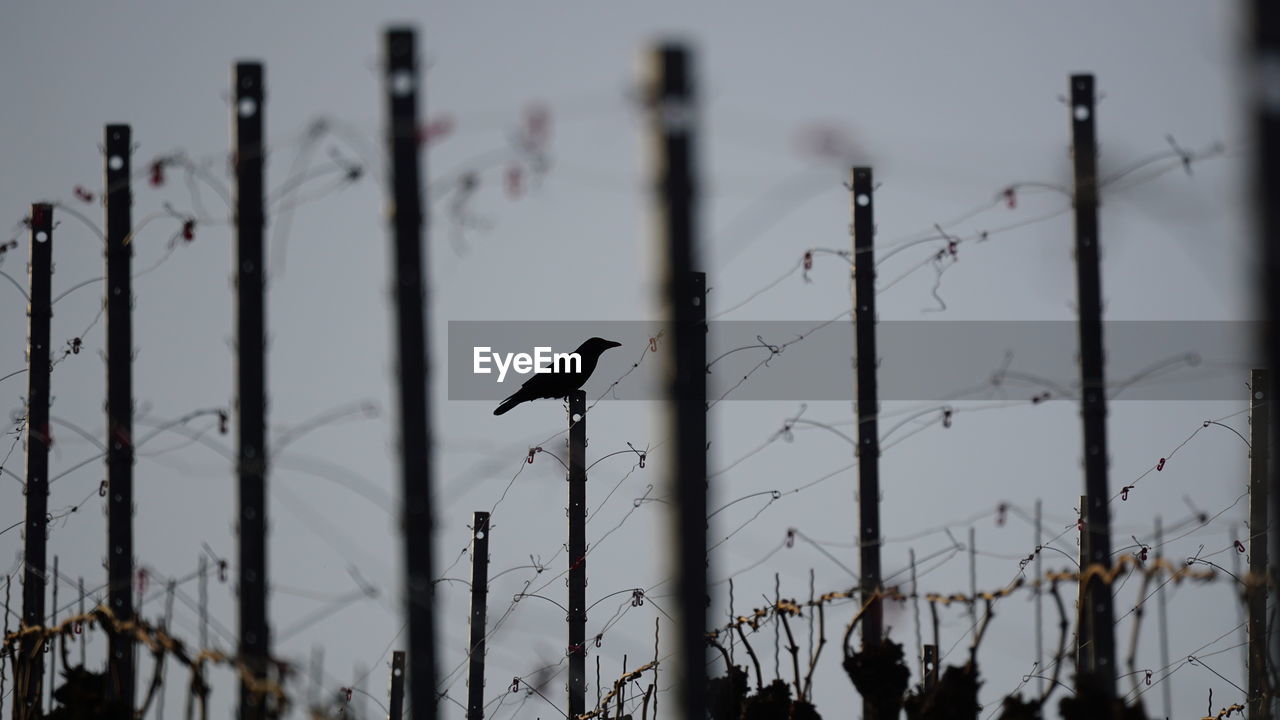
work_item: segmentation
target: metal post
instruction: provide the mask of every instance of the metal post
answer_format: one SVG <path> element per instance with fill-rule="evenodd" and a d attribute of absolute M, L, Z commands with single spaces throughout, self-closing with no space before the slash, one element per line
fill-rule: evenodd
<path fill-rule="evenodd" d="M 568 717 L 573 718 L 585 713 L 586 671 L 585 627 L 586 623 L 586 488 L 585 455 L 587 439 L 586 434 L 586 399 L 584 390 L 575 390 L 568 397 L 568 467 L 567 471 L 568 493 L 568 650 L 569 664 L 567 688 L 568 692 Z"/>
<path fill-rule="evenodd" d="M 1042 584 L 1043 580 L 1041 555 L 1041 544 L 1043 540 L 1042 527 L 1042 501 L 1037 498 L 1034 511 L 1035 536 L 1034 541 L 1036 550 L 1034 563 L 1035 581 L 1034 587 L 1035 597 L 1036 655 L 1036 673 L 1042 676 L 1045 670 L 1043 663 L 1043 602 Z M 1041 676 L 1038 680 L 1038 693 L 1043 697 L 1045 680 Z"/>
<path fill-rule="evenodd" d="M 264 269 L 264 209 L 263 68 L 260 63 L 244 62 L 235 65 L 234 90 L 237 251 L 236 256 L 237 403 L 238 415 L 239 533 L 239 653 L 254 678 L 265 678 L 269 653 L 269 633 L 267 620 L 266 513 L 268 457 L 266 443 L 266 377 L 265 354 L 266 325 Z M 265 697 L 251 692 L 249 678 L 242 678 L 240 693 L 240 715 L 243 720 L 266 718 Z"/>
<path fill-rule="evenodd" d="M 433 537 L 431 441 L 429 414 L 428 352 L 426 323 L 429 316 L 424 281 L 424 208 L 422 198 L 420 146 L 417 141 L 419 77 L 415 35 L 412 29 L 394 28 L 386 31 L 384 49 L 389 122 L 387 134 L 392 186 L 393 280 L 396 303 L 396 343 L 398 358 L 400 432 L 403 510 L 409 643 L 408 657 L 415 669 L 410 684 L 410 698 L 417 720 L 432 720 L 436 717 L 432 557 Z"/>
<path fill-rule="evenodd" d="M 977 575 L 976 532 L 975 528 L 971 526 L 968 533 L 970 582 L 970 595 L 968 611 L 970 617 L 972 642 L 976 645 L 977 641 L 977 635 L 978 621 L 976 608 L 977 594 Z"/>
<path fill-rule="evenodd" d="M 86 614 L 84 601 L 86 596 L 83 577 L 78 578 L 78 591 L 79 595 L 78 614 L 82 617 Z M 80 667 L 85 668 L 87 660 L 86 654 L 87 634 L 82 631 L 80 634 Z"/>
<path fill-rule="evenodd" d="M 394 651 L 393 654 L 390 687 L 389 720 L 402 720 L 403 714 L 405 659 L 405 651 Z"/>
<path fill-rule="evenodd" d="M 1262 345 L 1270 368 L 1280 367 L 1280 333 L 1275 329 L 1280 321 L 1280 204 L 1275 201 L 1280 192 L 1280 6 L 1267 0 L 1253 0 L 1252 7 L 1252 48 L 1250 86 L 1253 109 L 1253 148 L 1249 154 L 1252 159 L 1251 175 L 1259 256 L 1262 260 L 1262 275 L 1259 279 L 1264 304 Z M 1278 520 L 1269 523 L 1270 561 L 1280 561 L 1280 466 L 1270 469 L 1272 517 Z M 1269 642 L 1273 658 L 1280 658 L 1280 633 L 1272 632 Z M 1280 568 L 1272 566 L 1268 577 L 1273 584 L 1280 578 Z M 1277 698 L 1271 698 L 1272 714 L 1277 713 Z M 1277 406 L 1271 403 L 1272 420 L 1276 420 Z M 1278 421 L 1270 423 L 1272 431 L 1280 427 Z"/>
<path fill-rule="evenodd" d="M 208 600 L 208 562 L 203 552 L 199 557 L 198 599 L 199 647 L 200 652 L 211 650 L 208 637 L 209 625 Z M 197 687 L 204 687 L 206 674 L 204 666 L 202 665 L 193 671 Z M 196 693 L 189 693 L 187 703 L 189 714 L 196 701 Z"/>
<path fill-rule="evenodd" d="M 473 513 L 473 524 L 470 631 L 467 720 L 481 720 L 484 715 L 485 648 L 489 553 L 490 513 L 479 511 Z"/>
<path fill-rule="evenodd" d="M 48 623 L 52 627 L 56 627 L 58 623 L 58 612 L 59 560 L 57 554 L 53 558 L 53 570 L 50 583 L 51 591 L 51 610 Z M 58 678 L 57 661 L 62 653 L 56 651 L 56 647 L 50 647 L 49 658 L 48 707 L 51 711 L 55 708 L 54 689 Z M 65 647 L 65 636 L 58 636 L 50 639 L 51 645 L 55 646 L 60 639 Z"/>
<path fill-rule="evenodd" d="M 702 720 L 706 711 L 705 685 L 707 582 L 707 476 L 706 331 L 705 274 L 695 271 L 699 267 L 695 141 L 697 113 L 691 51 L 680 43 L 666 43 L 652 49 L 649 56 L 649 91 L 657 199 L 658 241 L 665 260 L 662 290 L 666 321 L 673 332 L 673 347 L 666 366 L 667 423 L 671 462 L 668 473 L 669 496 L 676 498 L 675 525 L 670 544 L 678 579 L 676 718 Z"/>
<path fill-rule="evenodd" d="M 883 634 L 883 608 L 877 594 L 881 585 L 878 461 L 879 457 L 876 325 L 873 189 L 872 168 L 856 167 L 851 170 L 851 202 L 853 218 L 854 288 L 853 292 L 856 369 L 856 408 L 858 416 L 858 443 L 857 447 L 860 568 L 860 590 L 862 601 L 868 606 L 862 620 L 861 636 L 864 649 L 879 645 Z M 864 699 L 864 713 L 870 718 L 872 711 L 870 702 Z"/>
<path fill-rule="evenodd" d="M 1089 616 L 1086 610 L 1086 587 L 1082 577 L 1078 584 L 1076 638 L 1076 661 L 1077 675 L 1083 672 L 1090 664 L 1088 656 L 1092 651 Z M 1088 565 L 1089 559 L 1088 543 L 1089 539 L 1085 510 L 1087 503 L 1087 495 L 1080 495 L 1080 519 L 1083 529 L 1079 534 L 1079 565 L 1082 574 Z"/>
<path fill-rule="evenodd" d="M 210 650 L 208 635 L 209 622 L 208 609 L 208 568 L 207 559 L 203 554 L 199 557 L 198 580 L 198 609 L 199 631 L 199 650 Z"/>
<path fill-rule="evenodd" d="M 31 252 L 29 284 L 29 321 L 27 418 L 26 422 L 27 442 L 25 541 L 23 572 L 23 626 L 28 627 L 43 626 L 45 617 L 46 552 L 47 528 L 50 379 L 50 347 L 52 248 L 52 205 L 39 203 L 31 207 Z M 42 696 L 44 668 L 40 652 L 43 640 L 32 634 L 21 641 L 13 704 L 14 717 L 19 720 L 43 715 Z"/>
<path fill-rule="evenodd" d="M 1076 251 L 1083 424 L 1087 530 L 1089 537 L 1089 565 L 1109 569 L 1111 564 L 1106 417 L 1107 413 L 1102 331 L 1102 308 L 1098 222 L 1098 191 L 1094 80 L 1092 75 L 1072 75 L 1070 84 L 1075 186 Z M 1114 612 L 1111 591 L 1101 578 L 1095 576 L 1086 584 L 1085 597 L 1091 637 L 1086 670 L 1093 674 L 1100 690 L 1110 697 L 1115 696 Z"/>
<path fill-rule="evenodd" d="M 1269 375 L 1266 369 L 1256 369 L 1251 372 L 1250 429 L 1250 507 L 1249 530 L 1249 569 L 1246 586 L 1248 613 L 1248 681 L 1249 717 L 1263 719 L 1271 716 L 1268 697 L 1267 620 L 1268 519 L 1269 507 L 1268 489 L 1269 439 Z"/>
<path fill-rule="evenodd" d="M 935 644 L 925 644 L 923 648 L 922 663 L 923 661 L 922 678 L 922 683 L 925 690 L 930 691 L 934 689 L 937 683 L 939 670 L 938 665 L 938 646 Z"/>
<path fill-rule="evenodd" d="M 1164 588 L 1167 583 L 1161 582 L 1158 574 L 1155 579 L 1159 582 L 1156 589 L 1157 601 L 1157 610 L 1159 629 L 1159 639 L 1161 658 L 1161 667 L 1166 668 L 1171 667 L 1169 656 L 1167 608 Z M 1156 552 L 1155 556 L 1157 564 L 1164 572 L 1163 536 L 1162 519 L 1158 515 L 1155 520 L 1155 544 Z M 1162 689 L 1163 717 L 1172 718 L 1171 682 L 1166 681 L 1160 683 Z"/>
<path fill-rule="evenodd" d="M 134 466 L 132 372 L 133 347 L 132 332 L 132 255 L 131 128 L 127 125 L 108 125 L 105 129 L 105 179 L 106 335 L 107 389 L 106 416 L 108 440 L 107 446 L 108 604 L 112 613 L 121 621 L 132 621 L 135 612 L 132 595 L 133 561 L 133 470 Z M 136 703 L 135 673 L 136 669 L 135 643 L 132 633 L 108 632 L 108 694 L 121 718 L 131 717 Z"/>

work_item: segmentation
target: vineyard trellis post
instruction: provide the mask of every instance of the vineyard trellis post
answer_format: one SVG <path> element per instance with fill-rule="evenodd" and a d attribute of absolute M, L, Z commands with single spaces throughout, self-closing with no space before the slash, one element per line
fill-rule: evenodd
<path fill-rule="evenodd" d="M 879 495 L 879 454 L 875 284 L 873 175 L 871 167 L 856 167 L 851 170 L 850 186 L 853 221 L 852 229 L 854 289 L 853 294 L 856 368 L 856 409 L 858 417 L 858 442 L 856 452 L 858 471 L 858 489 L 860 568 L 859 576 L 861 601 L 867 606 L 861 621 L 861 638 L 864 649 L 879 646 L 883 633 L 883 608 L 877 594 L 881 585 Z M 864 714 L 870 717 L 873 713 L 870 701 L 864 699 Z"/>
<path fill-rule="evenodd" d="M 26 431 L 27 437 L 23 577 L 23 625 L 28 628 L 44 625 L 46 572 L 50 391 L 50 344 L 53 207 L 46 203 L 32 204 L 30 223 L 29 327 L 28 346 L 28 382 Z M 43 660 L 40 651 L 43 639 L 33 634 L 22 639 L 16 665 L 16 679 L 12 714 L 16 720 L 42 716 Z"/>
<path fill-rule="evenodd" d="M 1077 609 L 1075 663 L 1077 672 L 1083 671 L 1087 664 L 1086 655 L 1089 651 L 1089 615 L 1086 609 L 1086 586 L 1085 582 L 1079 582 L 1077 589 Z M 1089 537 L 1086 517 L 1087 495 L 1081 494 L 1079 501 L 1078 533 L 1079 553 L 1078 565 L 1082 570 L 1088 566 L 1089 555 L 1088 546 Z"/>
<path fill-rule="evenodd" d="M 685 44 L 667 41 L 649 51 L 647 84 L 650 109 L 658 251 L 665 260 L 660 290 L 665 322 L 673 333 L 671 352 L 665 354 L 666 432 L 672 452 L 667 474 L 668 494 L 676 499 L 670 556 L 677 566 L 677 628 L 675 718 L 700 720 L 705 716 L 706 616 L 708 601 L 707 515 L 706 278 L 699 268 L 696 172 L 696 135 L 698 114 L 692 52 Z"/>
<path fill-rule="evenodd" d="M 78 608 L 79 615 L 84 616 L 85 612 L 85 605 L 84 601 L 86 596 L 83 577 L 78 577 L 78 591 L 79 595 Z M 80 666 L 85 667 L 87 660 L 86 656 L 87 652 L 87 634 L 82 632 L 79 639 L 80 651 Z"/>
<path fill-rule="evenodd" d="M 488 580 L 490 512 L 476 511 L 473 515 L 473 520 L 470 628 L 467 720 L 482 720 L 484 713 L 485 644 Z"/>
<path fill-rule="evenodd" d="M 922 659 L 922 685 L 925 691 L 932 691 L 937 684 L 939 672 L 938 664 L 939 660 L 939 647 L 935 644 L 926 644 L 923 646 Z"/>
<path fill-rule="evenodd" d="M 420 147 L 418 140 L 420 79 L 415 31 L 399 26 L 386 31 L 384 42 L 388 121 L 387 134 L 392 189 L 393 277 L 397 349 L 399 429 L 406 581 L 405 586 L 409 633 L 408 659 L 414 671 L 409 683 L 410 699 L 417 720 L 433 720 L 436 716 L 435 668 L 434 587 L 432 567 L 433 530 L 430 404 L 429 400 L 427 326 L 429 315 L 424 279 L 425 259 Z"/>
<path fill-rule="evenodd" d="M 568 717 L 573 718 L 586 712 L 586 649 L 585 645 L 586 621 L 586 486 L 587 482 L 585 456 L 587 440 L 586 435 L 586 398 L 584 390 L 575 390 L 569 394 L 567 411 L 568 445 L 567 481 L 568 489 L 568 606 L 568 641 L 567 652 L 569 660 L 568 679 Z"/>
<path fill-rule="evenodd" d="M 207 559 L 202 553 L 199 557 L 198 566 L 198 602 L 199 642 L 201 648 L 208 648 L 208 620 L 208 568 Z"/>
<path fill-rule="evenodd" d="M 58 612 L 59 560 L 58 556 L 54 555 L 50 586 L 51 592 L 51 611 L 49 617 L 49 626 L 57 626 Z M 55 709 L 54 686 L 58 676 L 57 662 L 61 652 L 49 651 L 48 688 L 48 701 L 47 708 L 51 711 Z M 58 639 L 50 639 L 51 644 L 56 646 Z M 56 647 L 51 647 L 50 650 L 56 650 Z"/>
<path fill-rule="evenodd" d="M 1248 614 L 1248 691 L 1249 717 L 1263 720 L 1270 717 L 1270 701 L 1265 697 L 1268 690 L 1267 605 L 1268 595 L 1266 582 L 1268 563 L 1268 515 L 1269 509 L 1268 486 L 1269 444 L 1269 375 L 1267 369 L 1253 369 L 1250 380 L 1250 481 L 1249 564 L 1246 587 Z"/>
<path fill-rule="evenodd" d="M 1041 545 L 1043 541 L 1042 522 L 1042 501 L 1037 499 L 1034 508 L 1034 543 L 1035 551 L 1034 570 L 1036 578 L 1034 588 L 1035 597 L 1036 673 L 1042 676 L 1038 678 L 1038 691 L 1043 697 L 1045 684 L 1043 658 L 1043 583 L 1042 560 Z"/>
<path fill-rule="evenodd" d="M 1086 507 L 1084 511 L 1088 544 L 1088 564 L 1082 563 L 1082 571 L 1088 579 L 1084 589 L 1085 613 L 1089 621 L 1081 675 L 1091 674 L 1100 692 L 1111 698 L 1115 695 L 1114 611 L 1111 592 L 1103 577 L 1088 572 L 1089 568 L 1110 570 L 1111 562 L 1106 415 L 1107 411 L 1103 348 L 1102 303 L 1098 223 L 1098 188 L 1094 77 L 1088 74 L 1077 74 L 1070 77 L 1070 104 L 1074 169 L 1075 241 L 1081 377 L 1081 412 L 1083 424 Z"/>
<path fill-rule="evenodd" d="M 236 218 L 236 317 L 239 510 L 238 592 L 239 596 L 239 655 L 250 671 L 240 684 L 240 720 L 255 720 L 266 717 L 266 697 L 253 691 L 250 680 L 266 678 L 269 638 L 267 607 L 266 520 L 267 449 L 266 444 L 266 373 L 265 352 L 266 330 L 264 253 L 264 78 L 262 63 L 239 62 L 234 69 L 235 184 Z"/>
<path fill-rule="evenodd" d="M 107 378 L 106 395 L 107 444 L 108 604 L 116 618 L 127 621 L 135 617 L 131 592 L 133 571 L 133 475 L 132 314 L 132 247 L 131 127 L 114 123 L 105 127 L 105 164 L 106 346 Z M 131 716 L 136 703 L 136 652 L 133 635 L 111 631 L 108 635 L 108 659 L 109 695 L 122 719 Z"/>
<path fill-rule="evenodd" d="M 405 662 L 405 651 L 393 651 L 390 681 L 389 720 L 402 720 L 403 714 L 404 688 Z"/>
<path fill-rule="evenodd" d="M 1263 335 L 1261 339 L 1267 368 L 1280 367 L 1280 333 L 1275 329 L 1280 320 L 1280 205 L 1274 201 L 1280 192 L 1280 6 L 1266 0 L 1255 0 L 1251 4 L 1252 21 L 1251 84 L 1253 111 L 1253 140 L 1257 146 L 1249 153 L 1252 159 L 1251 176 L 1257 238 L 1262 271 L 1260 282 L 1263 305 Z M 1280 467 L 1273 463 L 1269 470 L 1271 510 L 1270 517 L 1276 519 L 1268 525 L 1269 558 L 1273 564 L 1280 560 Z M 1271 657 L 1280 657 L 1280 633 L 1271 632 L 1269 641 Z M 1269 570 L 1270 583 L 1280 579 L 1280 569 L 1273 565 Z M 1278 420 L 1276 404 L 1267 404 L 1272 420 Z M 1277 697 L 1271 697 L 1272 713 L 1277 712 Z M 1280 422 L 1270 422 L 1272 433 L 1280 426 Z"/>
<path fill-rule="evenodd" d="M 1161 657 L 1161 667 L 1167 668 L 1171 667 L 1169 656 L 1167 607 L 1164 588 L 1167 582 L 1160 582 L 1157 587 L 1157 611 L 1159 630 L 1159 642 Z M 1158 515 L 1155 519 L 1154 537 L 1157 567 L 1164 568 L 1162 561 L 1164 557 L 1163 550 L 1164 542 L 1162 518 Z M 1162 696 L 1163 716 L 1167 718 L 1172 717 L 1172 694 L 1171 683 L 1166 681 L 1160 683 L 1162 690 Z M 1158 575 L 1155 579 L 1160 580 Z"/>
<path fill-rule="evenodd" d="M 968 535 L 968 544 L 970 587 L 968 606 L 968 611 L 971 627 L 971 634 L 972 642 L 976 648 L 978 638 L 977 593 L 977 561 L 976 538 L 976 529 L 970 525 Z"/>

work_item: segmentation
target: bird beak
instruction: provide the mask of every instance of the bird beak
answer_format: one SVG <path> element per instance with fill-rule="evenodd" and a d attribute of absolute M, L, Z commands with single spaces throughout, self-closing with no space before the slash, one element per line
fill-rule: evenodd
<path fill-rule="evenodd" d="M 611 348 L 620 347 L 622 344 L 618 342 L 612 341 L 606 341 L 606 348 Z"/>

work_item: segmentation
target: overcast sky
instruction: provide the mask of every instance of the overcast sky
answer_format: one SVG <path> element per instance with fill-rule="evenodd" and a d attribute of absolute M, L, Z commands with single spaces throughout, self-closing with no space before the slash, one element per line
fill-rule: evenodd
<path fill-rule="evenodd" d="M 390 649 L 405 647 L 398 598 L 400 553 L 379 57 L 383 28 L 407 20 L 421 29 L 428 119 L 451 123 L 426 156 L 433 194 L 430 254 L 432 341 L 442 371 L 447 320 L 603 321 L 653 321 L 656 280 L 643 116 L 634 99 L 644 48 L 668 36 L 693 42 L 701 104 L 702 244 L 713 316 L 783 279 L 724 318 L 824 322 L 849 308 L 848 263 L 820 253 L 806 283 L 797 265 L 808 248 L 849 248 L 848 165 L 875 167 L 877 242 L 882 247 L 930 234 L 935 223 L 969 238 L 940 279 L 929 259 L 943 244 L 922 243 L 880 267 L 881 320 L 1073 320 L 1075 295 L 1070 198 L 1048 186 L 1070 187 L 1067 76 L 1078 71 L 1097 75 L 1101 173 L 1110 176 L 1178 146 L 1209 153 L 1188 176 L 1173 159 L 1153 163 L 1103 188 L 1101 222 L 1107 319 L 1229 321 L 1252 318 L 1253 279 L 1243 180 L 1250 146 L 1239 87 L 1241 21 L 1233 3 L 909 4 L 822 2 L 792 5 L 657 2 L 607 8 L 594 3 L 480 5 L 224 3 L 214 6 L 53 4 L 11 6 L 0 29 L 0 223 L 20 241 L 0 269 L 24 285 L 27 238 L 19 224 L 34 200 L 59 201 L 101 226 L 101 206 L 76 200 L 75 188 L 101 189 L 103 124 L 132 124 L 135 168 L 179 151 L 226 185 L 232 63 L 251 58 L 266 63 L 269 188 L 319 173 L 270 209 L 270 422 L 278 449 L 270 480 L 270 609 L 276 653 L 304 668 L 295 695 L 308 698 L 313 650 L 323 649 L 323 693 L 354 682 L 385 705 Z M 1079 414 L 1075 402 L 1029 403 L 1040 388 L 1015 385 L 957 402 L 949 429 L 933 403 L 884 403 L 881 433 L 920 412 L 883 442 L 884 575 L 904 570 L 914 549 L 922 593 L 968 590 L 968 554 L 955 549 L 975 526 L 979 588 L 1005 586 L 1037 542 L 1022 513 L 1043 500 L 1046 535 L 1075 556 L 1074 516 L 1082 486 Z M 448 401 L 442 373 L 435 375 L 437 568 L 465 579 L 471 511 L 493 509 L 492 575 L 516 567 L 491 585 L 487 694 L 492 718 L 558 717 L 556 708 L 503 687 L 552 664 L 547 698 L 563 707 L 564 612 L 537 598 L 510 605 L 524 586 L 564 603 L 564 470 L 547 454 L 523 464 L 530 444 L 561 452 L 561 405 L 546 400 L 494 418 L 490 402 Z M 758 492 L 713 518 L 710 574 L 712 582 L 732 577 L 738 612 L 762 605 L 762 595 L 809 596 L 853 585 L 856 471 L 849 467 L 798 493 L 786 493 L 853 463 L 846 440 L 811 426 L 777 434 L 801 403 L 726 401 L 711 410 L 712 508 Z M 135 286 L 135 387 L 138 429 L 234 402 L 229 210 L 203 179 L 195 196 L 176 167 L 161 187 L 135 186 L 135 225 L 169 205 L 203 217 L 193 242 L 168 245 L 181 223 L 161 215 L 138 231 Z M 1218 402 L 1115 402 L 1110 408 L 1111 486 L 1117 492 L 1166 456 L 1167 464 L 1114 504 L 1115 548 L 1152 541 L 1153 518 L 1163 515 L 1171 558 L 1208 557 L 1230 569 L 1232 533 L 1245 537 L 1247 447 L 1213 418 L 1248 436 L 1241 349 L 1190 347 L 1206 356 L 1200 371 L 1239 378 L 1239 397 Z M 163 579 L 183 579 L 172 615 L 175 635 L 197 640 L 195 567 L 203 548 L 234 558 L 235 478 L 214 418 L 205 415 L 139 449 L 135 486 L 137 562 L 153 575 L 142 614 L 163 615 Z M 594 701 L 596 655 L 604 683 L 653 656 L 653 621 L 670 611 L 664 516 L 666 489 L 657 448 L 643 470 L 626 453 L 600 462 L 589 476 L 589 602 L 631 587 L 648 588 L 652 601 L 634 609 L 624 592 L 589 612 L 588 636 L 607 630 L 588 658 Z M 100 285 L 70 293 L 54 308 L 54 347 L 82 335 L 85 349 L 54 369 L 54 470 L 50 510 L 82 507 L 53 525 L 48 545 L 66 577 L 101 586 L 105 522 L 95 490 L 104 473 L 94 445 L 75 431 L 103 437 Z M 1176 714 L 1241 701 L 1242 693 L 1186 656 L 1243 685 L 1241 613 L 1228 583 L 1168 586 L 1171 665 L 1162 670 L 1154 613 L 1145 614 L 1135 666 L 1169 679 Z M 999 603 L 980 657 L 986 715 L 1033 670 L 1033 602 L 1025 591 Z M 590 458 L 661 441 L 656 403 L 603 401 L 589 416 Z M 438 585 L 442 688 L 464 703 L 468 587 L 452 580 Z M 68 210 L 56 211 L 54 295 L 103 273 L 99 238 Z M 0 282 L 0 377 L 23 367 L 27 318 L 22 295 Z M 816 707 L 832 718 L 857 700 L 830 644 L 814 679 Z M 510 144 L 536 106 L 549 111 L 551 135 L 542 176 Z M 233 565 L 228 583 L 211 580 L 212 644 L 232 649 L 236 624 Z M 964 661 L 970 620 L 958 606 L 939 610 L 946 663 Z M 642 354 L 631 342 L 607 354 L 587 391 L 595 399 Z M 810 402 L 803 417 L 853 432 L 851 402 Z M 10 475 L 0 478 L 0 528 L 22 520 L 22 489 Z M 916 618 L 909 607 L 889 609 L 885 623 L 914 656 Z M 0 381 L 0 407 L 20 418 L 26 376 Z M 232 715 L 234 678 L 214 674 L 214 717 Z M 22 545 L 16 528 L 0 536 L 7 573 L 17 573 Z M 758 372 L 803 378 L 807 370 L 784 353 Z M 183 707 L 185 672 L 173 665 L 166 714 Z M 845 603 L 828 611 L 828 640 L 836 639 L 854 609 Z M 774 671 L 772 626 L 756 642 L 767 679 Z M 1117 618 L 1140 599 L 1137 576 L 1117 593 Z M 368 168 L 360 182 L 339 186 L 334 168 L 352 162 Z M 336 420 L 283 444 L 292 429 L 336 409 Z M 475 193 L 461 202 L 459 172 L 480 168 Z M 1046 657 L 1056 648 L 1056 612 L 1046 603 Z M 761 358 L 742 352 L 721 375 L 744 373 Z M 1132 613 L 1117 625 L 1119 658 L 1127 656 Z M 1142 695 L 1153 715 L 1162 712 L 1159 682 Z M 1036 182 L 1017 193 L 1016 208 L 998 199 L 1002 188 Z M 1073 567 L 1062 553 L 1045 553 L 1046 570 Z M 714 613 L 725 618 L 728 584 L 718 583 Z M 814 152 L 820 136 L 838 138 L 838 153 Z M 378 704 L 357 693 L 354 707 L 374 718 Z M 2 465 L 23 474 L 21 443 Z M 520 193 L 506 187 L 512 166 L 520 168 Z M 1184 522 L 1201 511 L 1215 517 L 1206 527 Z M 443 701 L 444 717 L 463 718 L 459 705 Z M 784 546 L 788 527 L 811 539 Z M 101 659 L 106 642 L 94 637 L 87 651 Z M 851 338 L 849 322 L 823 329 Z M 944 370 L 948 347 L 931 360 Z M 366 581 L 379 597 L 358 597 Z"/>

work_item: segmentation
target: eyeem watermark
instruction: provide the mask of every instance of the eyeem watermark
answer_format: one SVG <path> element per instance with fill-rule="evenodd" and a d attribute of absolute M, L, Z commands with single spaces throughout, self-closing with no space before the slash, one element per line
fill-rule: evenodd
<path fill-rule="evenodd" d="M 526 353 L 495 353 L 490 346 L 475 346 L 473 350 L 473 373 L 478 374 L 491 374 L 496 366 L 499 384 L 503 382 L 510 369 L 520 375 L 554 373 L 582 373 L 582 359 L 578 353 L 553 352 L 551 347 L 537 346 L 532 354 Z"/>
<path fill-rule="evenodd" d="M 878 384 L 881 402 L 1031 401 L 1048 395 L 1051 400 L 1079 401 L 1078 328 L 1074 321 L 886 320 L 877 324 Z M 533 367 L 555 361 L 546 346 L 573 351 L 584 338 L 598 336 L 622 343 L 622 348 L 604 355 L 585 386 L 590 395 L 609 401 L 665 401 L 670 391 L 670 329 L 664 336 L 662 321 L 452 321 L 448 321 L 445 368 L 449 400 L 499 402 L 533 374 Z M 1259 342 L 1263 327 L 1247 321 L 1111 321 L 1104 322 L 1108 394 L 1114 401 L 1248 401 L 1248 372 L 1266 361 Z M 707 322 L 707 401 L 848 402 L 853 401 L 853 323 L 820 319 L 775 321 L 717 320 Z M 591 366 L 591 356 L 581 349 L 583 371 Z M 513 383 L 497 382 L 504 369 Z"/>

